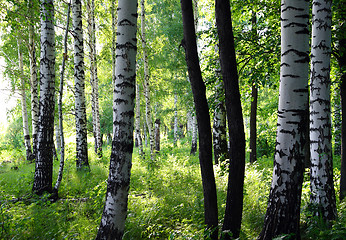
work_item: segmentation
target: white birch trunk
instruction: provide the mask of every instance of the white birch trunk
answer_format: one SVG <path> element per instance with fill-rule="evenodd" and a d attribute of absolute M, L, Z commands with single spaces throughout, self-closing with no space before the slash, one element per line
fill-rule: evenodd
<path fill-rule="evenodd" d="M 197 121 L 196 116 L 197 115 L 193 114 L 192 119 L 192 136 L 191 149 L 190 154 L 194 155 L 197 151 L 197 142 L 198 134 Z"/>
<path fill-rule="evenodd" d="M 305 147 L 308 141 L 306 131 L 308 127 L 308 75 L 309 53 L 309 32 L 308 28 L 309 12 L 309 1 L 305 0 L 282 0 L 281 9 L 281 64 L 278 115 L 277 140 L 275 155 L 273 175 L 267 211 L 263 230 L 259 239 L 271 239 L 276 236 L 282 234 L 293 234 L 295 239 L 300 239 L 299 231 L 300 211 L 301 193 L 304 169 Z"/>
<path fill-rule="evenodd" d="M 141 37 L 143 53 L 144 69 L 144 87 L 145 91 L 146 115 L 146 120 L 148 129 L 150 150 L 151 161 L 155 161 L 155 152 L 154 147 L 155 149 L 154 134 L 152 120 L 151 104 L 150 89 L 150 84 L 149 69 L 147 51 L 145 28 L 145 0 L 141 0 Z"/>
<path fill-rule="evenodd" d="M 35 35 L 34 28 L 33 24 L 30 24 L 29 29 L 29 42 L 28 47 L 29 51 L 30 69 L 30 73 L 31 79 L 30 77 L 31 89 L 31 107 L 32 129 L 33 156 L 36 158 L 37 150 L 37 139 L 38 121 L 39 113 L 38 94 L 38 90 L 37 69 L 36 60 L 35 43 L 34 39 Z M 32 1 L 29 2 L 29 7 L 31 7 L 32 3 Z"/>
<path fill-rule="evenodd" d="M 143 146 L 141 134 L 140 121 L 140 90 L 139 85 L 140 84 L 136 83 L 136 111 L 135 126 L 136 138 L 138 145 L 139 151 L 139 155 L 142 156 L 143 156 Z"/>
<path fill-rule="evenodd" d="M 67 52 L 68 54 L 67 41 L 69 28 L 70 16 L 71 4 L 71 0 L 70 1 L 68 5 L 67 14 L 66 29 L 64 39 L 64 51 L 61 69 L 60 76 L 59 92 L 58 103 L 59 128 L 60 134 L 61 147 L 60 152 L 60 160 L 58 176 L 53 191 L 56 195 L 56 198 L 58 198 L 58 191 L 62 180 L 65 158 L 65 143 L 64 136 L 63 117 L 62 104 L 63 90 L 64 82 L 65 64 L 68 57 Z"/>
<path fill-rule="evenodd" d="M 90 82 L 92 90 L 92 97 L 91 95 L 92 103 L 92 108 L 93 128 L 95 139 L 95 151 L 99 157 L 102 157 L 102 153 L 101 132 L 100 126 L 99 103 L 98 83 L 97 66 L 96 42 L 95 10 L 94 0 L 87 0 L 88 20 L 88 24 L 89 44 L 88 42 L 89 47 L 90 69 Z"/>
<path fill-rule="evenodd" d="M 317 207 L 315 214 L 326 220 L 332 220 L 336 218 L 336 203 L 333 179 L 333 171 L 331 123 L 330 88 L 331 83 L 330 74 L 331 37 L 331 20 L 332 16 L 331 11 L 332 0 L 314 0 L 312 7 L 312 32 L 311 55 L 311 76 L 310 99 L 310 154 L 311 158 L 310 177 L 311 182 L 310 185 L 311 189 L 310 202 Z"/>
<path fill-rule="evenodd" d="M 174 125 L 173 129 L 174 133 L 174 147 L 177 143 L 178 139 L 178 117 L 177 106 L 177 102 L 178 98 L 176 93 L 174 93 Z"/>
<path fill-rule="evenodd" d="M 75 91 L 75 108 L 76 130 L 76 165 L 77 169 L 81 169 L 84 167 L 89 168 L 88 157 L 87 139 L 86 116 L 85 89 L 84 57 L 83 40 L 82 17 L 82 7 L 81 0 L 72 0 L 72 15 L 73 17 L 72 21 L 73 25 L 74 45 L 74 69 Z"/>
<path fill-rule="evenodd" d="M 41 50 L 40 73 L 40 90 L 39 113 L 37 143 L 37 155 L 35 165 L 35 171 L 33 187 L 33 191 L 38 194 L 41 194 L 46 191 L 50 192 L 52 188 L 53 156 L 53 152 L 52 148 L 53 144 L 54 126 L 54 107 L 55 103 L 54 100 L 55 78 L 55 44 L 54 37 L 55 39 L 54 24 L 54 7 L 53 0 L 41 0 Z"/>
<path fill-rule="evenodd" d="M 136 53 L 137 49 L 136 45 L 137 15 L 137 0 L 120 0 L 118 4 L 117 44 L 116 49 L 116 75 L 114 92 L 113 113 L 113 127 L 114 131 L 107 189 L 106 200 L 100 225 L 96 239 L 121 239 L 124 233 L 125 221 L 127 214 L 127 205 L 129 186 L 130 182 L 131 162 L 133 147 L 134 112 L 136 65 Z"/>
<path fill-rule="evenodd" d="M 26 98 L 25 85 L 23 69 L 23 55 L 20 48 L 21 46 L 21 39 L 19 35 L 17 40 L 18 48 L 18 55 L 19 63 L 20 83 L 21 81 L 20 90 L 21 101 L 22 113 L 23 131 L 26 154 L 26 160 L 30 162 L 35 158 L 32 154 L 30 136 L 29 125 L 27 109 Z"/>

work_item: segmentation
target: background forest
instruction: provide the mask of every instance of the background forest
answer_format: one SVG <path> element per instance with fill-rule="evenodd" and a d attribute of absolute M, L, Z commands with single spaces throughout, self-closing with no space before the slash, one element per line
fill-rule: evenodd
<path fill-rule="evenodd" d="M 281 54 L 280 1 L 264 0 L 231 0 L 232 23 L 240 97 L 245 137 L 245 162 L 244 188 L 239 198 L 243 200 L 240 232 L 226 229 L 223 225 L 228 202 L 228 190 L 231 138 L 226 120 L 226 101 L 222 80 L 222 64 L 219 59 L 219 36 L 215 16 L 215 2 L 211 0 L 192 0 L 194 22 L 201 75 L 206 89 L 205 94 L 209 109 L 213 154 L 210 158 L 215 179 L 217 203 L 217 225 L 207 222 L 206 196 L 201 171 L 202 164 L 199 134 L 191 79 L 185 58 L 188 48 L 184 34 L 182 10 L 183 0 L 138 1 L 138 19 L 136 24 L 137 50 L 135 70 L 136 78 L 134 102 L 133 150 L 127 214 L 123 239 L 218 239 L 217 230 L 241 239 L 254 239 L 260 236 L 264 224 L 273 174 L 273 162 L 276 155 L 278 112 Z M 38 182 L 39 143 L 36 136 L 43 132 L 38 127 L 40 107 L 45 86 L 41 62 L 49 62 L 42 58 L 43 42 L 40 38 L 43 12 L 41 4 L 51 2 L 46 0 L 0 0 L 0 95 L 9 97 L 1 103 L 7 120 L 1 123 L 0 144 L 0 239 L 96 239 L 104 211 L 110 165 L 114 156 L 115 116 L 113 91 L 116 81 L 115 63 L 119 54 L 115 52 L 119 24 L 117 10 L 119 0 L 54 1 L 54 19 L 44 18 L 48 22 L 52 19 L 55 31 L 54 43 L 47 44 L 55 49 L 54 82 L 48 88 L 55 89 L 50 98 L 53 114 L 50 122 L 54 128 L 50 133 L 53 141 L 46 144 L 53 159 L 50 185 L 47 189 Z M 332 7 L 330 78 L 331 145 L 332 183 L 328 183 L 335 192 L 335 216 L 326 219 L 312 202 L 309 164 L 305 165 L 302 183 L 300 213 L 298 225 L 302 239 L 346 239 L 346 214 L 345 187 L 345 161 L 342 155 L 342 97 L 345 92 L 345 0 L 334 0 Z M 276 239 L 300 239 L 287 232 Z M 310 3 L 310 24 L 312 15 Z"/>

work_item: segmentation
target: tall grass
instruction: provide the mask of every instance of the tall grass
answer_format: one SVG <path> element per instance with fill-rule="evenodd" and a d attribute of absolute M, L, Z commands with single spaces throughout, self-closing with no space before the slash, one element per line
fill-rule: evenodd
<path fill-rule="evenodd" d="M 34 169 L 34 164 L 25 163 L 19 152 L 0 152 L 0 239 L 95 239 L 102 212 L 107 181 L 110 150 L 110 146 L 104 147 L 104 157 L 100 159 L 90 150 L 91 172 L 76 172 L 73 148 L 72 144 L 67 150 L 67 160 L 63 179 L 59 194 L 60 200 L 53 203 L 49 201 L 48 196 L 36 196 L 31 193 Z M 182 139 L 176 147 L 169 141 L 163 141 L 162 149 L 155 162 L 150 161 L 148 148 L 146 158 L 139 157 L 135 148 L 134 150 L 128 209 L 128 214 L 124 239 L 203 239 L 205 234 L 203 206 L 203 197 L 198 156 L 190 156 L 189 144 Z M 265 158 L 252 165 L 246 164 L 246 172 L 244 196 L 244 206 L 241 239 L 255 239 L 258 235 L 263 224 L 272 173 L 272 160 Z M 330 226 L 324 226 L 318 219 L 314 219 L 308 211 L 309 191 L 308 176 L 304 183 L 302 203 L 302 214 L 301 218 L 303 239 L 346 239 L 346 223 L 345 202 L 338 202 L 339 219 Z M 224 214 L 228 178 L 227 164 L 214 167 L 217 187 L 219 210 L 219 224 L 221 228 Z M 54 180 L 57 173 L 58 161 L 54 161 Z M 339 176 L 338 165 L 335 170 L 336 182 Z"/>

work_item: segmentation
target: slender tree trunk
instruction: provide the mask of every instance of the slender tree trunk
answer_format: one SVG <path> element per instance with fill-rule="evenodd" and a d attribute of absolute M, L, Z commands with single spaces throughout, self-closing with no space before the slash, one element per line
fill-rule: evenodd
<path fill-rule="evenodd" d="M 154 147 L 155 149 L 154 137 L 154 133 L 152 121 L 151 103 L 150 90 L 150 84 L 149 69 L 147 51 L 146 39 L 145 28 L 145 0 L 141 0 L 141 36 L 144 66 L 144 83 L 146 110 L 146 120 L 148 129 L 149 137 L 150 152 L 151 160 L 153 163 L 155 160 L 155 152 Z"/>
<path fill-rule="evenodd" d="M 160 119 L 156 119 L 155 122 L 155 149 L 156 153 L 159 153 L 160 149 L 160 126 L 161 122 Z"/>
<path fill-rule="evenodd" d="M 23 55 L 20 48 L 21 46 L 21 39 L 19 35 L 17 40 L 18 46 L 18 54 L 19 64 L 20 80 L 21 84 L 20 89 L 21 102 L 22 112 L 23 130 L 24 140 L 26 152 L 26 159 L 29 163 L 30 162 L 34 159 L 31 148 L 31 143 L 30 136 L 29 125 L 27 109 L 26 98 L 25 85 L 23 69 Z"/>
<path fill-rule="evenodd" d="M 136 68 L 136 53 L 137 49 L 136 44 L 137 10 L 137 0 L 119 0 L 118 7 L 117 43 L 116 52 L 116 75 L 114 92 L 113 113 L 113 126 L 114 131 L 110 161 L 110 167 L 107 188 L 106 200 L 102 216 L 100 225 L 96 239 L 121 239 L 124 233 L 125 221 L 127 214 L 127 203 L 130 180 L 132 151 L 133 151 L 134 107 Z"/>
<path fill-rule="evenodd" d="M 78 170 L 80 170 L 85 167 L 85 168 L 89 168 L 88 157 L 86 118 L 85 93 L 85 84 L 84 61 L 83 39 L 82 18 L 82 5 L 81 0 L 72 0 L 72 16 L 74 43 L 74 63 L 75 95 L 75 108 L 76 130 L 76 166 Z"/>
<path fill-rule="evenodd" d="M 34 37 L 35 39 L 34 25 L 32 22 L 29 26 L 29 43 L 28 47 L 29 51 L 30 69 L 30 73 L 31 79 L 30 78 L 31 86 L 31 111 L 32 125 L 33 155 L 36 159 L 37 153 L 37 142 L 38 120 L 39 114 L 38 93 L 38 89 L 37 70 L 36 59 L 35 44 Z M 32 7 L 32 0 L 30 0 L 29 3 L 29 9 L 33 8 Z"/>
<path fill-rule="evenodd" d="M 59 152 L 60 154 L 61 148 L 61 138 L 60 133 L 59 118 L 55 124 L 55 136 L 56 140 L 57 152 Z"/>
<path fill-rule="evenodd" d="M 251 99 L 251 105 L 250 124 L 250 163 L 254 163 L 257 159 L 257 146 L 256 142 L 257 138 L 257 111 L 258 95 L 258 91 L 257 87 L 255 83 L 254 82 L 252 86 Z"/>
<path fill-rule="evenodd" d="M 195 155 L 195 154 L 197 151 L 197 143 L 198 133 L 196 117 L 195 113 L 193 113 L 192 118 L 192 137 L 191 146 L 190 155 Z"/>
<path fill-rule="evenodd" d="M 67 14 L 66 29 L 64 39 L 64 50 L 61 69 L 60 76 L 60 77 L 58 104 L 59 126 L 61 146 L 60 153 L 60 162 L 58 176 L 53 191 L 56 195 L 55 197 L 57 200 L 58 196 L 58 193 L 61 182 L 62 181 L 63 173 L 65 158 L 65 146 L 64 133 L 63 120 L 62 101 L 63 93 L 64 77 L 66 60 L 68 59 L 68 53 L 67 42 L 69 27 L 70 18 L 71 0 L 68 4 Z"/>
<path fill-rule="evenodd" d="M 95 7 L 94 0 L 87 0 L 88 22 L 88 29 L 89 41 L 88 43 L 89 47 L 90 69 L 90 81 L 92 92 L 91 98 L 92 100 L 92 110 L 93 126 L 93 130 L 95 138 L 95 153 L 97 153 L 99 157 L 102 157 L 102 150 L 101 135 L 100 122 L 99 107 L 98 78 L 97 71 L 96 42 L 96 38 L 95 33 L 96 35 L 95 18 Z"/>
<path fill-rule="evenodd" d="M 346 38 L 345 34 L 346 30 L 346 25 L 344 24 L 341 27 L 339 35 L 339 57 L 338 61 L 339 67 L 339 71 L 342 73 L 340 81 L 341 81 L 340 85 L 341 111 L 342 115 L 341 132 L 341 166 L 340 173 L 341 171 L 340 178 L 340 201 L 346 197 L 346 70 L 345 72 L 346 66 Z M 346 17 L 346 13 L 341 10 L 341 20 L 345 23 Z"/>
<path fill-rule="evenodd" d="M 270 239 L 282 234 L 289 234 L 291 239 L 300 239 L 299 225 L 300 217 L 301 192 L 303 179 L 306 143 L 308 145 L 308 138 L 305 131 L 308 127 L 308 98 L 309 32 L 308 28 L 309 12 L 309 1 L 305 0 L 288 0 L 282 1 L 281 10 L 281 64 L 278 115 L 277 140 L 274 163 L 273 176 L 266 215 L 263 229 L 258 239 Z"/>
<path fill-rule="evenodd" d="M 39 113 L 38 125 L 37 146 L 37 156 L 35 164 L 35 171 L 33 187 L 33 191 L 38 194 L 41 194 L 46 191 L 51 192 L 52 188 L 53 153 L 52 149 L 54 130 L 54 108 L 55 70 L 55 43 L 54 39 L 55 35 L 54 28 L 54 7 L 53 0 L 43 0 L 41 3 L 41 50 L 40 73 L 40 90 Z"/>
<path fill-rule="evenodd" d="M 252 84 L 251 97 L 251 103 L 250 124 L 250 163 L 254 163 L 257 159 L 257 143 L 256 145 L 257 137 L 257 114 L 258 94 L 258 89 L 255 81 L 254 80 Z M 253 9 L 252 12 L 252 39 L 255 45 L 258 41 L 257 30 L 257 18 L 256 13 Z"/>
<path fill-rule="evenodd" d="M 239 237 L 241 225 L 243 204 L 243 191 L 245 164 L 245 137 L 239 88 L 235 50 L 230 7 L 229 1 L 220 0 L 216 0 L 215 5 L 216 23 L 219 37 L 220 59 L 221 69 L 224 85 L 227 116 L 229 132 L 230 150 L 230 160 L 228 186 L 226 207 L 223 227 L 223 231 L 231 231 L 233 239 Z M 224 238 L 229 239 L 229 235 L 225 235 Z"/>
<path fill-rule="evenodd" d="M 334 127 L 333 131 L 334 145 L 334 155 L 341 155 L 341 124 L 342 120 L 341 115 L 341 107 L 340 88 L 340 84 L 338 84 L 337 87 L 334 88 L 334 92 L 332 91 L 334 95 L 333 99 L 334 105 L 333 118 L 333 122 L 332 126 Z"/>
<path fill-rule="evenodd" d="M 174 123 L 173 130 L 174 142 L 174 146 L 178 145 L 177 144 L 178 138 L 178 120 L 177 103 L 177 98 L 178 98 L 176 93 L 174 93 Z"/>
<path fill-rule="evenodd" d="M 191 87 L 193 94 L 196 111 L 199 134 L 199 155 L 203 188 L 204 198 L 204 203 L 205 223 L 211 232 L 211 239 L 218 239 L 218 213 L 216 187 L 213 169 L 212 154 L 212 139 L 210 122 L 209 109 L 206 97 L 206 89 L 201 74 L 198 56 L 195 29 L 194 23 L 192 1 L 190 0 L 181 0 L 182 15 L 183 21 L 185 55 Z"/>
<path fill-rule="evenodd" d="M 142 139 L 141 135 L 140 120 L 140 90 L 139 85 L 140 84 L 136 83 L 136 111 L 135 124 L 136 140 L 138 144 L 139 151 L 139 155 L 142 156 L 144 156 Z"/>
<path fill-rule="evenodd" d="M 331 1 L 319 0 L 314 0 L 312 6 L 312 34 L 311 57 L 310 104 L 310 154 L 311 158 L 310 175 L 310 185 L 311 191 L 310 200 L 311 204 L 316 205 L 318 210 L 314 214 L 320 216 L 325 220 L 332 220 L 336 218 L 336 203 L 333 178 L 332 139 L 331 128 L 330 84 L 331 86 L 330 72 L 331 36 Z"/>

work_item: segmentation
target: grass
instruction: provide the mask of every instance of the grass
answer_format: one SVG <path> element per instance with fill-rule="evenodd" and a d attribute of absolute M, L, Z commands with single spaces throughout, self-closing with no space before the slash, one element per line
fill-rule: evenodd
<path fill-rule="evenodd" d="M 51 203 L 46 196 L 36 196 L 31 193 L 34 169 L 34 164 L 28 164 L 23 162 L 22 152 L 2 151 L 0 155 L 0 239 L 81 239 L 86 240 L 95 238 L 102 213 L 108 173 L 108 166 L 110 151 L 110 146 L 104 147 L 104 158 L 98 159 L 91 149 L 89 153 L 91 172 L 76 172 L 72 146 L 68 146 L 66 166 L 62 183 L 59 194 L 61 200 Z M 134 149 L 130 191 L 129 196 L 128 214 L 124 239 L 203 239 L 204 232 L 203 195 L 200 174 L 198 156 L 189 156 L 189 144 L 182 139 L 176 146 L 166 140 L 162 145 L 162 149 L 155 162 L 151 162 L 148 158 L 142 159 L 137 155 L 138 149 Z M 246 172 L 244 196 L 244 206 L 241 239 L 256 239 L 261 229 L 266 208 L 272 172 L 272 160 L 264 158 L 252 165 L 246 164 Z M 346 202 L 337 202 L 339 217 L 331 226 L 325 226 L 317 219 L 312 218 L 306 209 L 309 201 L 309 186 L 306 180 L 303 191 L 301 222 L 303 239 L 346 239 Z M 221 228 L 224 213 L 228 175 L 225 171 L 225 166 L 215 166 L 215 171 L 219 208 L 219 223 Z M 335 172 L 336 189 L 338 189 L 339 170 L 337 165 Z M 54 177 L 55 182 L 59 162 L 55 160 L 54 165 L 55 172 Z"/>

